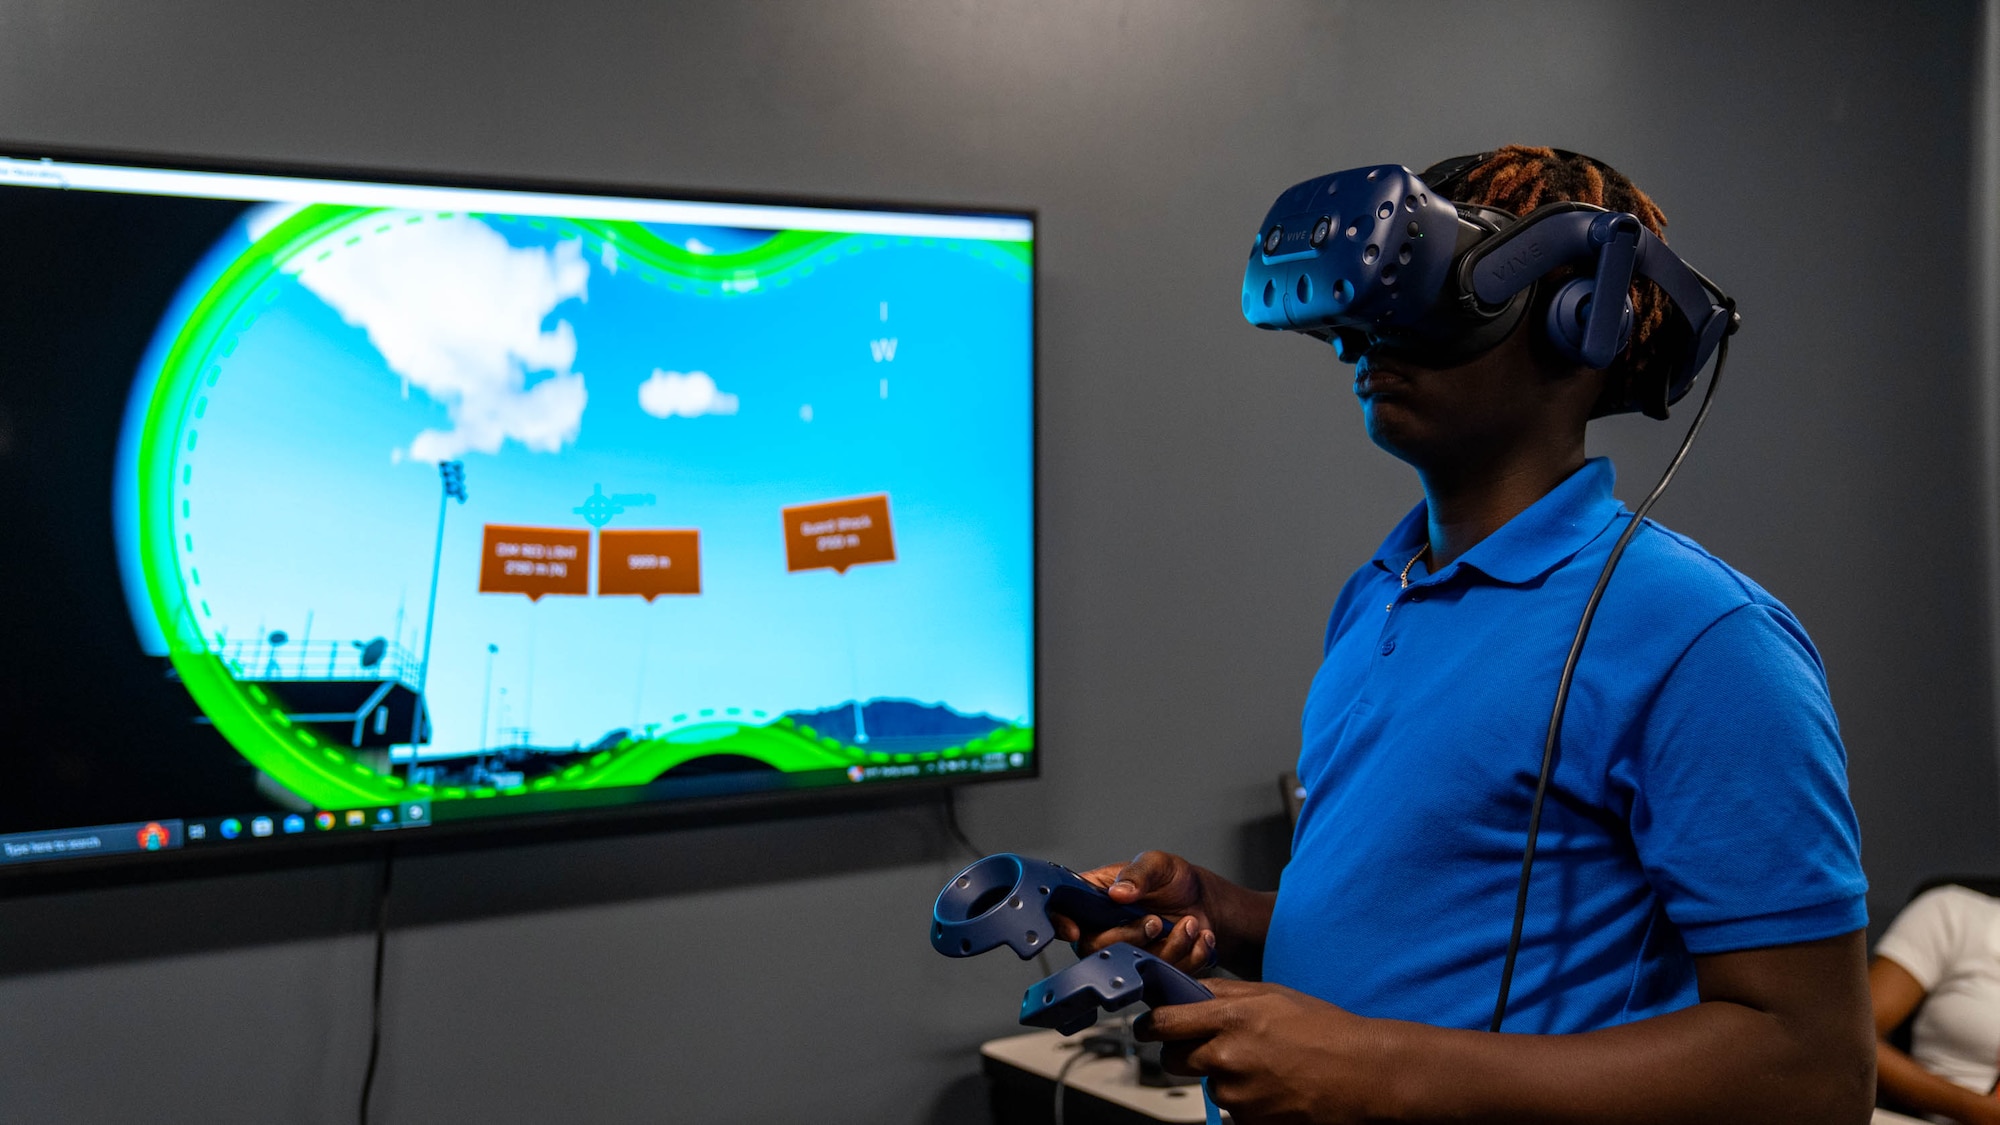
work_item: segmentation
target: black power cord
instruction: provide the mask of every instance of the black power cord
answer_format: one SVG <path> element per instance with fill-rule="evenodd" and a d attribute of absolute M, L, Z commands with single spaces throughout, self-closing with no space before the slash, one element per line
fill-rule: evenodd
<path fill-rule="evenodd" d="M 949 835 L 975 859 L 984 858 L 988 853 L 974 845 L 960 825 L 956 808 L 956 788 L 947 788 L 942 791 L 942 810 L 945 827 Z"/>
<path fill-rule="evenodd" d="M 1708 415 L 1726 363 L 1730 335 L 1735 329 L 1735 303 L 1725 296 L 1720 301 L 1730 321 L 1719 346 L 1709 384 L 1696 415 L 1675 454 L 1656 485 L 1635 510 L 1631 520 L 1614 545 L 1588 599 L 1561 674 L 1543 750 L 1538 779 L 1533 799 L 1511 930 L 1503 965 L 1502 978 L 1489 1031 L 1498 1032 L 1503 1024 L 1524 924 L 1531 876 L 1545 799 L 1557 757 L 1562 725 L 1574 676 L 1593 619 L 1612 575 L 1628 545 L 1677 472 Z"/>
<path fill-rule="evenodd" d="M 375 935 L 372 980 L 369 1047 L 364 1080 L 360 1095 L 358 1119 L 361 1125 L 368 1125 L 372 1090 L 377 1072 L 381 1041 L 382 996 L 389 896 L 393 870 L 393 844 L 384 848 L 374 904 Z"/>
<path fill-rule="evenodd" d="M 1086 1037 L 1072 1044 L 1062 1044 L 1066 1048 L 1074 1049 L 1076 1053 L 1062 1064 L 1054 1080 L 1052 1115 L 1053 1125 L 1065 1125 L 1065 1094 L 1068 1076 L 1071 1070 L 1086 1059 L 1127 1057 L 1132 1053 L 1131 1046 L 1122 1035 L 1100 1032 Z"/>

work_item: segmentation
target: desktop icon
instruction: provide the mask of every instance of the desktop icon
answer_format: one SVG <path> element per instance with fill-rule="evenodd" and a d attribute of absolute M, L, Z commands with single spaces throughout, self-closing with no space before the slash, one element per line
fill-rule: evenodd
<path fill-rule="evenodd" d="M 294 834 L 303 832 L 305 828 L 305 820 L 300 814 L 290 814 L 283 820 L 283 829 L 286 834 Z"/>
<path fill-rule="evenodd" d="M 269 837 L 273 831 L 273 823 L 271 818 L 267 816 L 259 816 L 252 819 L 250 827 L 253 835 L 257 837 Z"/>
<path fill-rule="evenodd" d="M 1010 754 L 1008 759 L 1011 766 L 1018 768 L 1025 764 L 1025 755 L 1018 751 Z"/>
<path fill-rule="evenodd" d="M 335 825 L 335 818 L 332 812 L 322 811 L 317 814 L 315 819 L 317 826 L 320 830 L 331 830 Z"/>
<path fill-rule="evenodd" d="M 426 819 L 427 811 L 424 805 L 420 803 L 411 803 L 405 807 L 404 814 L 405 820 L 409 822 L 418 822 Z"/>
<path fill-rule="evenodd" d="M 241 822 L 235 818 L 227 818 L 221 822 L 219 829 L 222 836 L 226 839 L 233 839 L 241 834 L 243 827 Z"/>
<path fill-rule="evenodd" d="M 348 827 L 358 827 L 363 825 L 365 815 L 362 810 L 347 810 L 345 814 L 345 822 Z"/>
<path fill-rule="evenodd" d="M 859 765 L 851 765 L 846 772 L 851 782 L 859 782 L 863 780 L 864 776 L 864 769 Z"/>
<path fill-rule="evenodd" d="M 376 810 L 376 814 L 375 818 L 377 823 L 386 825 L 394 823 L 395 817 L 395 810 L 391 808 L 381 808 Z"/>
<path fill-rule="evenodd" d="M 148 822 L 137 833 L 137 842 L 144 851 L 157 851 L 167 846 L 170 839 L 169 831 L 158 822 Z"/>
<path fill-rule="evenodd" d="M 198 840 L 205 839 L 207 832 L 207 825 L 202 823 L 197 822 L 188 826 L 187 831 L 188 838 L 192 840 Z"/>

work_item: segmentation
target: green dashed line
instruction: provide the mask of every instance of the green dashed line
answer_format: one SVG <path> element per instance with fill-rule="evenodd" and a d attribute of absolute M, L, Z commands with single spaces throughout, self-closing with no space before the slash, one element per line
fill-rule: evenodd
<path fill-rule="evenodd" d="M 188 433 L 186 448 L 189 453 L 195 450 L 197 440 L 198 432 L 190 430 Z"/>
<path fill-rule="evenodd" d="M 184 533 L 184 545 L 186 553 L 192 554 L 193 550 L 191 537 L 191 533 Z"/>
<path fill-rule="evenodd" d="M 347 239 L 343 244 L 345 246 L 353 246 L 359 243 L 361 239 L 359 235 L 357 235 Z"/>
<path fill-rule="evenodd" d="M 201 583 L 198 568 L 190 568 L 190 573 L 193 585 L 199 586 Z"/>
<path fill-rule="evenodd" d="M 204 617 L 212 618 L 213 615 L 209 605 L 204 599 L 200 603 L 201 610 Z"/>
<path fill-rule="evenodd" d="M 195 418 L 200 419 L 204 417 L 208 404 L 208 399 L 204 396 L 197 400 L 194 411 Z"/>
<path fill-rule="evenodd" d="M 191 480 L 192 465 L 183 465 L 182 481 L 183 485 L 189 484 Z"/>
<path fill-rule="evenodd" d="M 190 501 L 184 498 L 181 504 L 181 512 L 183 520 L 191 517 L 190 505 Z"/>

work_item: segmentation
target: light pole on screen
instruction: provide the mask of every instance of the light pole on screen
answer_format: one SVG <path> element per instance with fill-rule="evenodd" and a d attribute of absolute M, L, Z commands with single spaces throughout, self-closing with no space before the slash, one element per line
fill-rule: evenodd
<path fill-rule="evenodd" d="M 449 502 L 454 499 L 463 504 L 468 499 L 464 464 L 460 461 L 444 461 L 439 463 L 441 483 L 440 511 L 426 616 L 423 645 L 419 668 L 416 705 L 413 710 L 410 763 L 407 772 L 414 774 L 428 706 L 426 694 L 429 662 L 446 518 Z"/>

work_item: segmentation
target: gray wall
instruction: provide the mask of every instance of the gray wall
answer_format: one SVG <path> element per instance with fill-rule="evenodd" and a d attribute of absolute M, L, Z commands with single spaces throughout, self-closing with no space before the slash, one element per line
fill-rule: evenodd
<path fill-rule="evenodd" d="M 1936 868 L 2000 869 L 1978 395 L 1966 297 L 1977 4 L 1536 4 L 868 0 L 843 4 L 486 3 L 316 4 L 0 0 L 0 137 L 37 142 L 469 173 L 555 175 L 649 185 L 1034 205 L 1042 211 L 1046 777 L 964 794 L 964 822 L 979 844 L 1088 862 L 1162 845 L 1266 882 L 1278 859 L 1273 778 L 1294 754 L 1296 716 L 1336 587 L 1418 494 L 1408 471 L 1371 447 L 1327 349 L 1250 331 L 1233 295 L 1250 227 L 1278 188 L 1318 171 L 1379 159 L 1416 163 L 1517 138 L 1588 150 L 1624 168 L 1665 206 L 1676 246 L 1739 297 L 1747 320 L 1713 426 L 1661 514 L 1788 600 L 1823 647 L 1847 738 L 1879 917 Z M 974 1044 L 1002 1032 L 1033 968 L 997 958 L 948 963 L 925 948 L 920 912 L 956 862 L 933 807 L 918 806 L 414 859 L 397 870 L 378 1121 L 965 1121 L 976 1098 Z M 0 900 L 0 1120 L 349 1120 L 366 1047 L 369 867 L 352 865 Z M 1618 419 L 1599 434 L 1637 496 L 1680 429 Z"/>

